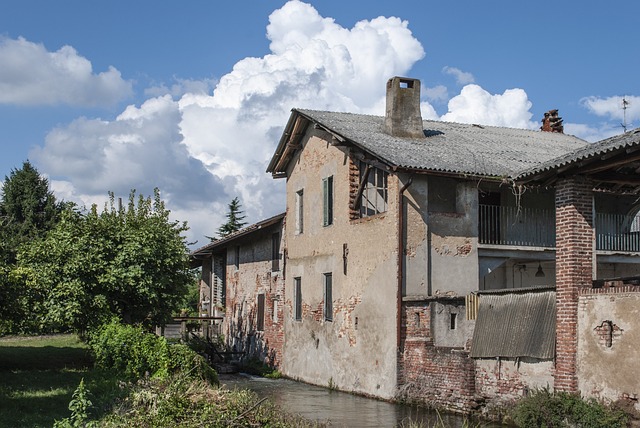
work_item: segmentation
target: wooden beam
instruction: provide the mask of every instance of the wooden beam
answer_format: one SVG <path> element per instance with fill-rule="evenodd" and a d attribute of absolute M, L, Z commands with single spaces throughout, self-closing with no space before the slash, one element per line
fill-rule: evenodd
<path fill-rule="evenodd" d="M 373 167 L 369 164 L 367 164 L 364 173 L 360 182 L 356 196 L 352 204 L 351 209 L 355 211 L 360 208 L 360 203 L 361 197 L 367 182 L 370 171 Z"/>

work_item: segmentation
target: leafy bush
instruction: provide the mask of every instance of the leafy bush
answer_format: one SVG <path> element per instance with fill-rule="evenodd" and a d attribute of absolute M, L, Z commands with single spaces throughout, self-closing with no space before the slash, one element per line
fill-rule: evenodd
<path fill-rule="evenodd" d="M 576 427 L 603 428 L 626 427 L 627 417 L 622 411 L 616 410 L 593 399 L 582 399 L 579 394 L 575 394 L 563 392 L 551 392 L 547 389 L 543 389 L 534 392 L 520 400 L 515 406 L 512 412 L 513 421 L 520 427 L 562 427 L 569 426 Z"/>
<path fill-rule="evenodd" d="M 96 366 L 107 369 L 113 369 L 121 373 L 129 380 L 133 381 L 145 377 L 152 377 L 165 378 L 174 373 L 184 373 L 187 377 L 201 379 L 211 383 L 217 383 L 217 374 L 206 362 L 203 358 L 186 346 L 179 344 L 169 344 L 166 339 L 143 331 L 141 327 L 120 324 L 115 322 L 104 325 L 93 334 L 90 343 L 95 356 Z"/>

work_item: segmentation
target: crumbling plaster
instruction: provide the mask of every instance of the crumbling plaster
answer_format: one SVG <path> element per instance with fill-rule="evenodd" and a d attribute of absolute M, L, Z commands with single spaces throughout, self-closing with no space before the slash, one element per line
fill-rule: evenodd
<path fill-rule="evenodd" d="M 287 334 L 283 352 L 283 374 L 311 383 L 392 399 L 396 389 L 396 354 L 397 232 L 397 197 L 398 181 L 390 174 L 388 182 L 388 211 L 369 218 L 351 220 L 349 206 L 350 185 L 349 180 L 350 163 L 348 150 L 344 147 L 331 146 L 328 133 L 314 129 L 302 139 L 303 148 L 293 160 L 287 179 L 287 225 L 295 224 L 296 208 L 295 192 L 304 189 L 304 225 L 303 234 L 290 227 L 286 228 L 287 255 L 285 322 Z M 334 175 L 333 225 L 323 226 L 323 202 L 322 179 Z M 325 321 L 323 315 L 323 273 L 332 272 L 333 321 Z M 296 277 L 301 278 L 303 307 L 302 321 L 295 321 L 293 315 L 294 299 L 293 282 Z M 345 275 L 344 268 L 343 249 L 345 244 L 348 250 Z"/>
<path fill-rule="evenodd" d="M 640 332 L 637 321 L 640 317 L 640 295 L 636 293 L 605 293 L 601 294 L 583 294 L 579 296 L 578 313 L 578 344 L 577 363 L 578 387 L 581 394 L 587 397 L 593 397 L 615 401 L 626 395 L 637 402 L 640 390 L 636 374 L 640 372 L 640 360 L 636 358 L 640 343 Z M 610 321 L 615 330 L 610 348 L 601 341 L 597 329 L 605 321 Z"/>

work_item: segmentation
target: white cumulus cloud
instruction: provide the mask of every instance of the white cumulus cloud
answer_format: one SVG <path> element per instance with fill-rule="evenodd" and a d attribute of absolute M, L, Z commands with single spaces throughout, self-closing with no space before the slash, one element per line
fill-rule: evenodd
<path fill-rule="evenodd" d="M 157 185 L 176 218 L 188 221 L 192 228 L 191 239 L 204 243 L 203 235 L 212 235 L 224 219 L 226 206 L 232 198 L 238 196 L 251 223 L 284 210 L 284 181 L 272 179 L 265 171 L 292 107 L 384 114 L 385 81 L 395 75 L 406 75 L 415 62 L 424 57 L 424 50 L 409 30 L 407 21 L 392 17 L 360 21 L 351 28 L 344 28 L 330 18 L 324 18 L 309 4 L 293 0 L 271 13 L 267 30 L 271 52 L 259 58 L 246 58 L 238 62 L 229 73 L 221 77 L 212 94 L 203 89 L 209 82 L 189 82 L 171 87 L 158 85 L 148 93 L 154 95 L 139 107 L 130 106 L 114 120 L 80 118 L 65 126 L 51 130 L 43 146 L 29 155 L 52 177 L 52 184 L 65 198 L 90 203 L 110 190 L 126 196 L 132 186 L 147 195 Z M 166 93 L 180 96 L 176 100 Z"/>
<path fill-rule="evenodd" d="M 468 123 L 529 129 L 535 129 L 540 126 L 531 120 L 532 114 L 530 110 L 532 105 L 525 91 L 517 88 L 505 90 L 503 94 L 491 94 L 480 86 L 472 84 L 464 87 L 458 95 L 449 100 L 447 113 L 441 116 L 441 120 L 453 122 Z"/>
<path fill-rule="evenodd" d="M 13 39 L 0 36 L 0 103 L 22 105 L 55 105 L 64 104 L 80 106 L 110 105 L 132 95 L 132 83 L 122 79 L 120 72 L 112 66 L 106 71 L 97 74 L 93 72 L 91 62 L 82 56 L 71 46 L 64 46 L 55 52 L 48 52 L 44 45 L 31 42 L 23 38 Z"/>
<path fill-rule="evenodd" d="M 581 104 L 592 113 L 598 116 L 607 117 L 613 120 L 623 121 L 626 116 L 627 121 L 636 121 L 640 120 L 640 96 L 613 96 L 604 98 L 592 96 L 581 99 Z"/>
<path fill-rule="evenodd" d="M 475 78 L 471 73 L 463 71 L 457 68 L 453 67 L 445 66 L 442 70 L 443 73 L 451 75 L 455 77 L 457 84 L 461 85 L 465 85 L 470 84 L 475 82 Z"/>

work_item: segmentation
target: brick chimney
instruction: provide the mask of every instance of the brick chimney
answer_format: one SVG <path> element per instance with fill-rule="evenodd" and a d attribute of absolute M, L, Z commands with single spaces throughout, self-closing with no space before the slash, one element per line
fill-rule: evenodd
<path fill-rule="evenodd" d="M 424 134 L 420 106 L 420 80 L 416 79 L 399 77 L 393 77 L 387 81 L 386 96 L 386 111 L 384 127 L 384 132 L 393 136 L 409 138 L 424 138 Z"/>
<path fill-rule="evenodd" d="M 542 126 L 540 129 L 545 132 L 550 132 L 563 133 L 563 122 L 562 118 L 558 116 L 558 110 L 554 109 L 544 113 L 544 117 L 542 121 Z"/>

